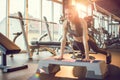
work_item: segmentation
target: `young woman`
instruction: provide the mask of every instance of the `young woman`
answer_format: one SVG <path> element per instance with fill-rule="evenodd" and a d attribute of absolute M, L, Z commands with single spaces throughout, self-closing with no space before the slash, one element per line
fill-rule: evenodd
<path fill-rule="evenodd" d="M 74 41 L 73 42 L 73 49 L 76 49 L 81 51 L 81 53 L 85 55 L 85 59 L 84 57 L 83 61 L 90 61 L 89 54 L 89 48 L 92 48 L 95 52 L 104 54 L 106 55 L 107 63 L 110 63 L 111 61 L 111 55 L 106 52 L 106 51 L 99 48 L 97 46 L 94 40 L 89 37 L 88 32 L 87 24 L 85 20 L 79 17 L 78 13 L 75 7 L 71 5 L 67 6 L 66 5 L 64 11 L 65 13 L 65 19 L 66 19 L 63 24 L 63 35 L 61 44 L 60 55 L 58 58 L 59 59 L 63 59 L 63 56 L 66 43 L 67 37 L 67 35 L 73 36 L 72 37 Z"/>

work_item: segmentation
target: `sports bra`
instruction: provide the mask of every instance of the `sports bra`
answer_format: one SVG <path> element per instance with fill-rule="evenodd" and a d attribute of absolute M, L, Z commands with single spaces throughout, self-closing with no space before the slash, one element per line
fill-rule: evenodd
<path fill-rule="evenodd" d="M 75 27 L 76 27 L 76 31 L 71 29 L 71 26 L 69 22 L 67 22 L 68 30 L 68 31 L 70 34 L 71 35 L 76 36 L 74 37 L 79 37 L 83 36 L 83 30 L 80 23 L 76 22 Z"/>

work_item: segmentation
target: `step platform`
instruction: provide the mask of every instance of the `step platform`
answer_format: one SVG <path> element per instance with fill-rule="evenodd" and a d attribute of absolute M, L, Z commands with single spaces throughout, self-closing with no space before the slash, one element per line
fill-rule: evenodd
<path fill-rule="evenodd" d="M 106 77 L 107 75 L 107 70 L 108 72 L 107 65 L 105 62 L 106 61 L 99 60 L 95 60 L 92 62 L 88 61 L 90 62 L 84 62 L 80 60 L 70 59 L 57 60 L 54 58 L 47 58 L 49 59 L 40 60 L 39 63 L 38 68 L 40 71 L 40 73 L 49 74 L 54 73 L 58 73 L 56 72 L 60 71 L 60 66 L 70 66 L 77 67 L 75 66 L 80 67 L 85 67 L 86 69 L 86 71 L 85 78 L 100 79 L 102 79 Z M 73 74 L 75 73 L 74 71 Z"/>

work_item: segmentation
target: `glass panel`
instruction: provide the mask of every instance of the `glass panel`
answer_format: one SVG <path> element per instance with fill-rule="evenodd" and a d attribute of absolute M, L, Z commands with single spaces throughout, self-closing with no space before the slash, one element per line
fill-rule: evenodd
<path fill-rule="evenodd" d="M 45 16 L 46 16 L 48 21 L 52 21 L 52 1 L 44 0 L 42 0 L 42 16 Z M 42 17 L 42 18 L 43 18 L 44 17 Z"/>
<path fill-rule="evenodd" d="M 59 41 L 60 38 L 62 34 L 61 30 L 62 28 L 60 27 L 62 27 L 59 22 L 61 16 L 63 16 L 63 12 L 62 9 L 63 11 L 62 4 L 55 3 L 53 4 L 54 6 L 53 11 L 54 9 L 53 15 L 53 19 L 55 23 L 58 23 L 53 25 L 55 26 L 53 27 L 54 29 L 53 33 L 54 35 L 53 39 L 55 40 L 53 41 Z"/>
<path fill-rule="evenodd" d="M 43 21 L 45 21 L 44 17 L 46 17 L 47 21 L 48 22 L 52 22 L 53 20 L 53 18 L 52 13 L 53 15 L 52 11 L 53 13 L 52 8 L 52 1 L 44 0 L 42 0 L 42 17 Z M 50 41 L 51 38 L 53 41 L 53 32 L 52 34 L 53 30 L 53 25 L 49 24 L 51 23 L 46 23 L 49 25 L 45 25 L 47 24 L 43 22 L 42 25 L 42 29 L 41 27 L 42 31 L 41 34 L 48 33 L 49 33 L 47 29 L 48 28 L 49 28 L 50 34 L 48 34 L 48 35 L 45 39 L 45 40 Z"/>
<path fill-rule="evenodd" d="M 53 8 L 54 11 L 53 13 L 54 19 L 53 18 L 54 22 L 59 23 L 59 20 L 60 18 L 63 14 L 62 8 L 62 4 L 55 3 L 53 4 L 54 6 L 54 10 Z"/>
<path fill-rule="evenodd" d="M 24 7 L 25 1 L 23 0 L 10 0 L 10 7 L 9 5 L 10 14 L 8 15 L 13 16 L 17 16 L 18 18 L 18 12 L 19 10 L 22 14 L 24 18 Z M 9 18 L 10 23 L 9 24 L 9 36 L 12 41 L 13 41 L 13 39 L 15 38 L 15 34 L 14 36 L 13 33 L 22 32 L 21 26 L 20 25 L 20 21 L 17 19 Z M 15 42 L 20 48 L 25 50 L 26 49 L 25 44 L 25 43 L 24 39 L 23 34 L 21 35 L 17 38 Z M 24 28 L 25 28 L 25 27 L 24 26 Z"/>
<path fill-rule="evenodd" d="M 42 10 L 42 15 L 43 17 L 41 18 L 46 17 L 47 21 L 48 22 L 53 22 L 58 24 L 48 23 L 46 23 L 49 25 L 47 25 L 44 23 L 42 23 L 42 34 L 46 32 L 48 32 L 47 29 L 48 26 L 50 33 L 50 37 L 48 33 L 48 36 L 44 39 L 48 41 L 49 40 L 52 38 L 52 41 L 54 41 L 58 40 L 59 34 L 58 33 L 60 29 L 59 21 L 60 17 L 62 14 L 62 5 L 51 1 L 45 0 L 43 0 L 43 1 L 42 5 L 43 3 Z"/>
<path fill-rule="evenodd" d="M 29 20 L 28 23 L 28 38 L 30 44 L 32 40 L 33 41 L 39 40 L 41 33 L 41 22 L 40 22 L 41 20 L 41 1 L 43 0 L 27 0 L 29 1 L 28 4 L 28 18 L 38 20 L 40 20 L 40 21 L 35 21 Z"/>
<path fill-rule="evenodd" d="M 6 4 L 6 0 L 0 0 L 0 12 L 1 10 L 0 15 L 0 32 L 4 34 L 6 34 L 6 24 L 7 26 L 6 22 L 7 18 L 6 15 L 6 11 L 7 7 Z"/>

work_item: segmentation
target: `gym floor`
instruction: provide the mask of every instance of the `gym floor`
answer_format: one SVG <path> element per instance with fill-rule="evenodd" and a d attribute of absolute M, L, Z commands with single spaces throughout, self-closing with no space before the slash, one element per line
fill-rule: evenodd
<path fill-rule="evenodd" d="M 19 54 L 15 54 L 13 58 L 11 58 L 9 54 L 7 57 L 7 64 L 10 65 L 14 66 L 23 64 L 27 64 L 28 66 L 28 68 L 26 69 L 21 70 L 7 73 L 3 73 L 1 69 L 0 70 L 0 80 L 41 80 L 37 75 L 35 75 L 38 65 L 39 60 L 52 56 L 53 55 L 48 52 L 44 51 L 45 52 L 40 52 L 38 56 L 35 51 L 35 54 L 34 52 L 33 59 L 31 60 L 28 59 L 28 54 L 23 53 Z M 120 50 L 118 49 L 111 50 L 113 49 L 109 50 L 111 52 L 112 56 L 112 62 L 109 66 L 108 64 L 109 73 L 108 71 L 109 75 L 103 80 L 120 80 L 120 76 L 119 78 L 120 74 Z M 61 70 L 57 73 L 56 73 L 55 77 L 47 75 L 46 74 L 46 78 L 42 80 L 95 80 L 97 79 L 87 79 L 85 78 L 79 79 L 73 76 L 71 72 L 70 72 L 72 68 L 72 67 L 65 66 L 61 66 Z M 95 57 L 95 58 L 99 60 L 103 60 L 105 59 L 104 55 L 100 54 L 89 54 L 91 55 Z M 65 56 L 69 57 L 72 55 L 70 54 L 65 54 Z M 1 55 L 0 57 L 0 64 L 1 62 Z M 40 76 L 42 76 L 41 74 Z"/>

